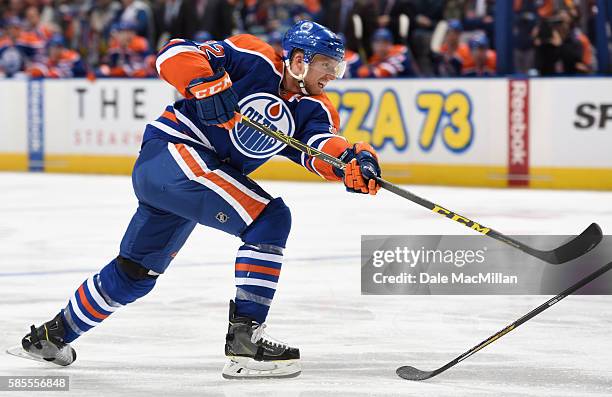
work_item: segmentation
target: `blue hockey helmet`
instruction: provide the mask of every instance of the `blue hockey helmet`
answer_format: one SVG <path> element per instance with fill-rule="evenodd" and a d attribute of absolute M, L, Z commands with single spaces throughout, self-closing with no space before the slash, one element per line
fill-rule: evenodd
<path fill-rule="evenodd" d="M 315 55 L 320 54 L 331 58 L 337 61 L 337 65 L 332 70 L 328 70 L 329 74 L 334 74 L 337 79 L 343 76 L 346 65 L 344 61 L 345 47 L 343 42 L 337 35 L 327 28 L 317 23 L 310 21 L 300 21 L 291 27 L 285 34 L 282 40 L 283 54 L 283 60 L 290 75 L 298 80 L 304 92 L 303 80 Z M 290 58 L 296 49 L 302 50 L 304 54 L 305 71 L 300 75 L 295 75 L 291 70 L 290 65 Z"/>
<path fill-rule="evenodd" d="M 485 49 L 489 48 L 489 41 L 486 35 L 481 33 L 476 34 L 470 38 L 469 42 L 469 46 L 471 50 L 478 49 Z"/>
<path fill-rule="evenodd" d="M 289 59 L 295 49 L 300 49 L 304 51 L 304 58 L 306 63 L 309 63 L 316 54 L 321 54 L 332 58 L 340 62 L 343 60 L 345 51 L 343 42 L 337 35 L 327 28 L 315 22 L 307 21 L 300 21 L 291 27 L 285 34 L 282 41 L 283 51 L 283 59 Z"/>
<path fill-rule="evenodd" d="M 48 48 L 53 47 L 66 47 L 66 42 L 62 34 L 58 33 L 54 33 L 51 37 L 47 43 Z"/>
<path fill-rule="evenodd" d="M 463 31 L 463 25 L 460 20 L 456 19 L 452 19 L 448 21 L 448 29 L 450 30 L 459 31 L 459 32 Z"/>
<path fill-rule="evenodd" d="M 392 33 L 389 29 L 385 28 L 379 28 L 373 33 L 372 38 L 372 42 L 382 41 L 387 42 L 393 42 L 393 35 Z"/>

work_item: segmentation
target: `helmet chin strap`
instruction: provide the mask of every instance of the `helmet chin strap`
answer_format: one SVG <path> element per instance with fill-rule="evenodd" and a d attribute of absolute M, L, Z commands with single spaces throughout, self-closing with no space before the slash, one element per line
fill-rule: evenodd
<path fill-rule="evenodd" d="M 304 71 L 300 75 L 296 75 L 291 69 L 289 60 L 287 59 L 285 62 L 286 69 L 290 76 L 296 79 L 300 88 L 300 89 L 304 95 L 310 95 L 305 86 L 304 80 L 307 74 L 309 65 L 307 64 L 309 63 L 304 63 Z"/>

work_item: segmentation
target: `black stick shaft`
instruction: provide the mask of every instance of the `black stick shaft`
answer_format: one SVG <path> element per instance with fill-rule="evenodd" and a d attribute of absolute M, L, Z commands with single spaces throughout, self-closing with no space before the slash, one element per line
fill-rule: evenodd
<path fill-rule="evenodd" d="M 452 367 L 458 363 L 469 357 L 529 320 L 578 290 L 595 279 L 601 276 L 612 268 L 612 261 L 579 281 L 562 292 L 539 306 L 498 332 L 459 356 L 450 362 L 434 371 L 430 377 L 434 376 Z"/>

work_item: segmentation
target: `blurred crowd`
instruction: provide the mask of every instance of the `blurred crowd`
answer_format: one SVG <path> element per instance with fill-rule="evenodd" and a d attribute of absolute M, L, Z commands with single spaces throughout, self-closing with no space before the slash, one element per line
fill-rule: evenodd
<path fill-rule="evenodd" d="M 340 35 L 346 43 L 348 67 L 345 78 L 437 76 L 496 76 L 496 59 L 494 25 L 496 0 L 45 0 L 0 0 L 0 76 L 65 77 L 155 77 L 155 53 L 169 38 L 178 37 L 197 41 L 218 40 L 241 32 L 259 36 L 280 51 L 282 34 L 298 20 L 307 19 L 322 23 Z M 596 0 L 513 0 L 514 13 L 513 36 L 515 72 L 532 75 L 568 75 L 593 73 L 596 67 L 593 46 L 595 32 Z"/>

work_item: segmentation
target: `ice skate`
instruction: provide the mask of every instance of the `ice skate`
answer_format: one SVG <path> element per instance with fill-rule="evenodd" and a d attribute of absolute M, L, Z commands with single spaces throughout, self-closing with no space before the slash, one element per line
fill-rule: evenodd
<path fill-rule="evenodd" d="M 43 362 L 50 362 L 57 365 L 64 366 L 69 365 L 76 360 L 76 351 L 68 344 L 63 342 L 64 330 L 62 320 L 59 314 L 55 318 L 36 328 L 32 324 L 30 333 L 24 336 L 20 345 L 8 349 L 7 353 L 15 356 Z"/>
<path fill-rule="evenodd" d="M 224 367 L 222 374 L 224 378 L 233 379 L 258 378 L 288 378 L 298 376 L 301 372 L 299 349 L 290 347 L 286 344 L 273 339 L 264 332 L 266 324 L 259 324 L 251 319 L 244 317 L 236 317 L 235 312 L 235 303 L 230 301 L 230 317 L 225 347 L 225 353 L 228 358 L 228 362 Z"/>

